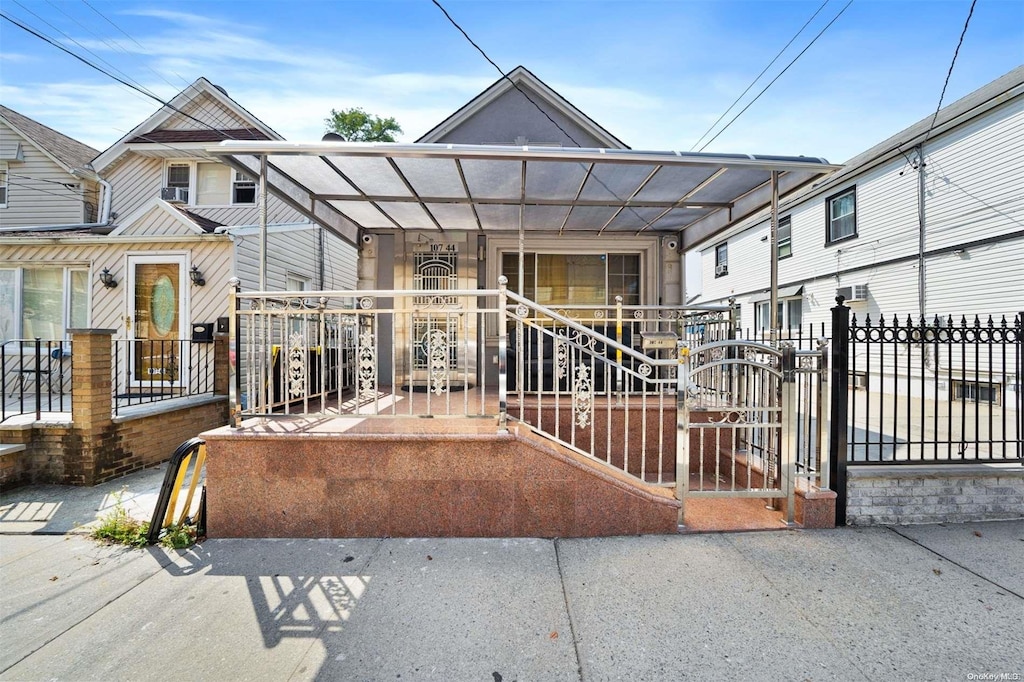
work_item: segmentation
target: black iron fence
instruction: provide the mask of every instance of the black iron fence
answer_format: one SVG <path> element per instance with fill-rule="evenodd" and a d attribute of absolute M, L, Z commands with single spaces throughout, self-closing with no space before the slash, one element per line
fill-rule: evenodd
<path fill-rule="evenodd" d="M 114 340 L 113 344 L 112 377 L 114 415 L 126 407 L 171 399 L 213 394 L 215 386 L 214 360 L 215 354 L 215 342 L 183 340 Z"/>
<path fill-rule="evenodd" d="M 66 340 L 46 340 L 37 338 L 8 340 L 0 344 L 0 414 L 0 422 L 19 414 L 34 414 L 36 419 L 40 419 L 43 412 L 63 412 L 71 410 L 71 342 Z"/>
<path fill-rule="evenodd" d="M 845 305 L 833 308 L 835 337 L 846 337 L 846 344 L 835 344 L 835 364 L 845 366 L 845 387 L 833 384 L 833 407 L 845 408 L 847 463 L 852 464 L 929 464 L 986 462 L 1024 462 L 1022 372 L 1022 313 L 1010 319 L 993 317 L 912 319 L 853 317 Z M 833 411 L 833 420 L 844 416 Z"/>

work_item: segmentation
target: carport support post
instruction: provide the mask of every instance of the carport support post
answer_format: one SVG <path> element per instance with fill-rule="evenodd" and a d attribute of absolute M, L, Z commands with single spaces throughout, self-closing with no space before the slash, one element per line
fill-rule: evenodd
<path fill-rule="evenodd" d="M 265 154 L 260 156 L 259 197 L 259 210 L 260 250 L 259 288 L 261 292 L 267 290 L 267 227 L 267 185 L 266 181 L 267 171 L 267 158 Z"/>
<path fill-rule="evenodd" d="M 771 251 L 770 268 L 770 344 L 773 348 L 778 348 L 780 321 L 778 307 L 778 216 L 779 194 L 779 171 L 771 171 L 771 195 L 770 246 Z"/>
<path fill-rule="evenodd" d="M 689 413 L 687 401 L 687 388 L 689 384 L 690 364 L 690 350 L 686 341 L 677 341 L 677 430 L 676 437 L 675 494 L 680 503 L 678 518 L 678 526 L 684 526 L 685 497 L 689 481 L 690 436 L 689 431 Z"/>
<path fill-rule="evenodd" d="M 831 405 L 829 447 L 830 489 L 836 493 L 836 514 L 835 523 L 837 527 L 846 526 L 847 504 L 847 447 L 849 374 L 848 369 L 849 341 L 849 308 L 844 305 L 844 296 L 836 296 L 837 306 L 832 308 L 832 336 L 830 370 L 831 376 Z"/>

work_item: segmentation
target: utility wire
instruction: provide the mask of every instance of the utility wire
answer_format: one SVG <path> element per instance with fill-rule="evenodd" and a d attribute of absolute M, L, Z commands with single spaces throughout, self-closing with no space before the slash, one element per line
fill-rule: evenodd
<path fill-rule="evenodd" d="M 567 131 L 558 123 L 535 101 L 513 81 L 507 75 L 467 33 L 451 16 L 438 0 L 432 0 L 433 4 L 439 8 L 448 20 L 485 59 L 501 74 L 502 78 L 506 80 L 528 100 L 541 113 L 570 140 L 578 147 L 582 148 L 582 145 Z"/>
<path fill-rule="evenodd" d="M 944 97 L 952 73 L 961 47 L 976 5 L 977 0 L 972 0 L 971 5 L 956 47 L 941 91 L 939 100 L 929 128 L 922 144 L 928 140 L 931 132 L 935 125 Z"/>
<path fill-rule="evenodd" d="M 775 63 L 782 55 L 793 43 L 824 8 L 830 0 L 825 0 L 797 32 L 775 56 L 768 64 L 751 82 L 746 88 L 729 106 L 718 118 L 700 137 L 691 147 L 689 151 L 693 151 L 700 143 L 736 105 L 750 90 L 756 83 Z"/>
<path fill-rule="evenodd" d="M 4 12 L 0 12 L 0 18 L 5 19 L 16 26 L 53 46 L 86 65 L 127 87 L 139 93 L 184 116 L 206 128 L 220 132 L 225 131 L 215 128 L 208 123 L 193 116 L 154 94 L 138 87 L 100 67 L 62 45 L 53 39 Z M 230 139 L 235 139 L 230 134 L 224 133 Z"/>
<path fill-rule="evenodd" d="M 64 31 L 55 26 L 17 0 L 11 0 L 17 5 L 55 31 L 57 31 L 70 41 L 105 65 L 119 74 L 125 79 L 133 83 L 132 87 L 136 90 L 152 97 L 153 93 L 146 88 L 140 83 L 132 78 L 127 74 L 89 49 L 73 38 Z"/>
<path fill-rule="evenodd" d="M 697 151 L 702 151 L 727 129 L 765 93 L 802 55 L 806 53 L 811 46 L 818 40 L 825 31 L 832 26 L 853 2 L 853 0 L 849 0 L 836 16 L 823 28 L 819 32 L 806 47 L 791 60 L 781 72 L 774 78 L 738 113 L 722 128 Z"/>

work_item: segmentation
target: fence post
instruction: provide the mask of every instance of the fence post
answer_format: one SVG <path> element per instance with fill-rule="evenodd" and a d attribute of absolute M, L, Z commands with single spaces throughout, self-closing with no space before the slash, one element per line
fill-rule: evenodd
<path fill-rule="evenodd" d="M 847 513 L 847 444 L 849 385 L 849 335 L 850 309 L 844 305 L 845 298 L 841 295 L 836 297 L 837 305 L 832 308 L 832 336 L 830 369 L 831 377 L 831 401 L 829 453 L 830 489 L 836 492 L 836 527 L 845 526 Z"/>
<path fill-rule="evenodd" d="M 622 394 L 621 394 L 623 382 L 622 363 L 622 351 L 616 348 L 616 359 L 617 367 L 615 368 L 614 379 L 615 383 L 614 388 L 614 392 L 617 397 L 617 403 L 621 405 L 622 399 Z M 623 326 L 623 310 L 622 306 L 623 298 L 620 294 L 615 297 L 616 307 L 616 342 L 621 345 L 623 340 L 622 336 Z"/>
<path fill-rule="evenodd" d="M 680 502 L 680 507 L 678 515 L 678 526 L 684 526 L 684 516 L 686 492 L 689 481 L 689 451 L 690 447 L 689 426 L 689 411 L 687 401 L 687 389 L 689 384 L 690 368 L 690 349 L 686 341 L 679 340 L 677 344 L 677 399 L 676 406 L 677 420 L 675 477 L 676 497 Z"/>
<path fill-rule="evenodd" d="M 503 275 L 498 277 L 498 398 L 499 402 L 498 409 L 498 433 L 508 433 L 507 418 L 508 405 L 507 356 L 508 347 L 507 310 L 507 277 Z M 523 364 L 518 362 L 517 367 Z"/>
<path fill-rule="evenodd" d="M 826 442 L 830 437 L 830 396 L 829 368 L 830 344 L 828 339 L 820 338 L 818 342 L 818 368 L 817 377 L 818 383 L 816 401 L 817 402 L 815 416 L 817 425 L 815 463 L 818 468 L 818 489 L 830 489 L 830 465 Z"/>
<path fill-rule="evenodd" d="M 78 439 L 76 446 L 65 450 L 63 483 L 90 486 L 95 484 L 102 474 L 101 470 L 100 460 L 117 461 L 124 455 L 111 428 L 117 386 L 116 379 L 112 375 L 112 355 L 116 351 L 113 341 L 114 329 L 68 329 L 72 338 L 72 428 Z"/>
<path fill-rule="evenodd" d="M 241 378 L 237 368 L 238 355 L 241 351 L 241 345 L 239 341 L 239 306 L 238 293 L 240 289 L 240 282 L 238 278 L 233 277 L 228 280 L 230 312 L 229 323 L 228 354 L 228 362 L 229 372 L 228 381 L 230 426 L 235 429 L 241 426 Z M 249 372 L 253 371 L 252 359 L 249 358 Z M 249 333 L 253 333 L 250 324 Z"/>
<path fill-rule="evenodd" d="M 785 523 L 791 527 L 795 521 L 795 456 L 797 428 L 796 395 L 798 388 L 796 382 L 796 348 L 792 343 L 786 342 L 780 348 L 782 353 L 781 362 L 782 377 L 781 398 L 781 442 L 779 467 L 784 491 L 786 495 L 786 510 Z"/>
<path fill-rule="evenodd" d="M 730 340 L 739 338 L 739 333 L 741 321 L 740 318 L 740 306 L 736 303 L 736 299 L 733 297 L 728 298 L 729 312 L 729 329 L 728 338 Z"/>

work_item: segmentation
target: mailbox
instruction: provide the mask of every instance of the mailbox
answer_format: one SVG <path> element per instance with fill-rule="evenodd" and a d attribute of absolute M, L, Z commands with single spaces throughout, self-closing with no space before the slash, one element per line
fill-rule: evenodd
<path fill-rule="evenodd" d="M 196 323 L 192 325 L 192 342 L 213 342 L 213 333 L 214 323 Z"/>
<path fill-rule="evenodd" d="M 652 350 L 675 349 L 678 341 L 678 335 L 673 332 L 641 332 L 643 350 Z"/>

